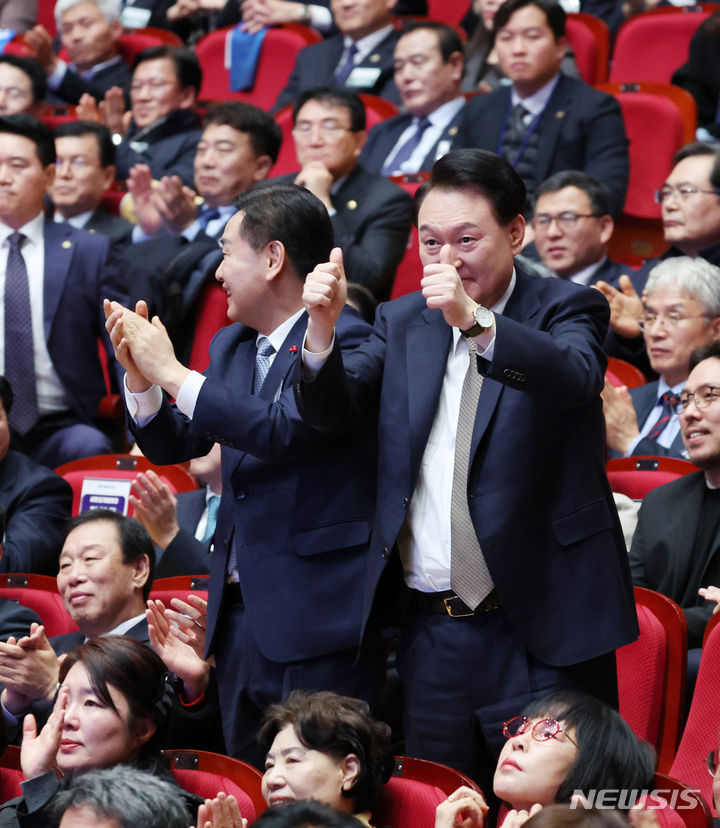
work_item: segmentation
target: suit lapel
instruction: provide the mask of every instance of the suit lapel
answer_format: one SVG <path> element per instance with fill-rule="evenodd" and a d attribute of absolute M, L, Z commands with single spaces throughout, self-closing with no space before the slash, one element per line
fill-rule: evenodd
<path fill-rule="evenodd" d="M 544 110 L 541 121 L 541 128 L 536 167 L 535 180 L 540 184 L 548 175 L 559 138 L 567 117 L 570 113 L 571 102 L 561 74 Z"/>
<path fill-rule="evenodd" d="M 44 310 L 44 328 L 46 340 L 49 340 L 54 319 L 69 275 L 70 267 L 74 253 L 75 244 L 72 238 L 73 228 L 69 225 L 46 220 L 44 227 L 44 277 L 43 288 Z"/>
<path fill-rule="evenodd" d="M 411 479 L 415 480 L 419 466 L 436 413 L 443 382 L 449 350 L 452 339 L 452 329 L 446 324 L 440 311 L 426 309 L 408 325 L 406 348 L 406 368 L 410 433 L 411 469 Z"/>
<path fill-rule="evenodd" d="M 260 393 L 261 399 L 272 401 L 285 386 L 286 380 L 295 362 L 300 356 L 303 340 L 307 324 L 307 315 L 303 313 L 290 330 L 274 359 Z"/>

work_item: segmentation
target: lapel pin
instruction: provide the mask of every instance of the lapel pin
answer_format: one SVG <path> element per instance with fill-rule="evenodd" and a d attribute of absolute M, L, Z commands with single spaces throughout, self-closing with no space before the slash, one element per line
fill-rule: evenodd
<path fill-rule="evenodd" d="M 565 116 L 565 112 L 563 111 L 557 111 L 555 117 L 559 119 L 560 119 L 564 117 Z"/>
<path fill-rule="evenodd" d="M 297 353 L 298 349 L 299 348 L 295 345 L 294 345 L 288 348 L 289 353 L 293 354 Z"/>
<path fill-rule="evenodd" d="M 358 204 L 357 203 L 354 199 L 352 199 L 348 201 L 346 205 L 349 210 L 353 210 L 357 209 Z"/>
<path fill-rule="evenodd" d="M 72 242 L 68 240 L 66 240 L 61 243 L 62 248 L 66 249 L 70 249 L 72 246 Z"/>
<path fill-rule="evenodd" d="M 448 130 L 448 134 L 451 136 L 455 136 L 456 135 L 458 131 L 458 127 L 457 126 L 453 126 Z"/>
<path fill-rule="evenodd" d="M 371 55 L 369 59 L 371 63 L 376 63 L 380 61 L 380 55 L 377 53 L 375 53 Z"/>

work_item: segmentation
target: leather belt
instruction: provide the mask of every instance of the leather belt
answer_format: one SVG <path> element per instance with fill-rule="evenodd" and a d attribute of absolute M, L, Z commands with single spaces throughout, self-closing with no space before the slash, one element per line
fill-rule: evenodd
<path fill-rule="evenodd" d="M 428 593 L 412 589 L 413 598 L 417 606 L 424 612 L 440 614 L 446 614 L 454 618 L 460 618 L 473 616 L 500 608 L 500 603 L 497 596 L 496 590 L 492 590 L 474 610 L 469 607 L 452 591 L 448 591 L 436 593 Z"/>

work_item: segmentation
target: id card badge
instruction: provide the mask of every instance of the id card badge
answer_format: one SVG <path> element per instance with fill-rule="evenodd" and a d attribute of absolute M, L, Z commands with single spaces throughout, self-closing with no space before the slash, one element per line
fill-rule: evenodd
<path fill-rule="evenodd" d="M 351 72 L 346 81 L 345 86 L 354 88 L 365 89 L 374 87 L 381 75 L 382 69 L 378 67 L 355 67 Z"/>
<path fill-rule="evenodd" d="M 138 8 L 131 6 L 126 6 L 122 11 L 120 17 L 120 21 L 123 27 L 133 29 L 143 28 L 147 27 L 149 21 L 152 14 L 151 9 Z"/>

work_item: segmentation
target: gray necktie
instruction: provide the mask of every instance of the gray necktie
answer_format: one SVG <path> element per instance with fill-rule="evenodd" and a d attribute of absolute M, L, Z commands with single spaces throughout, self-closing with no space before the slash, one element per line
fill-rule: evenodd
<path fill-rule="evenodd" d="M 493 583 L 478 541 L 469 510 L 467 490 L 471 442 L 483 377 L 477 372 L 476 347 L 473 339 L 468 339 L 469 363 L 462 389 L 456 439 L 451 509 L 451 588 L 473 610 L 493 590 Z"/>
<path fill-rule="evenodd" d="M 270 369 L 270 356 L 274 353 L 274 349 L 269 340 L 264 336 L 260 336 L 257 341 L 257 347 L 255 373 L 254 379 L 253 390 L 254 395 L 259 393 Z"/>
<path fill-rule="evenodd" d="M 20 248 L 26 238 L 23 234 L 16 232 L 8 236 L 9 248 L 7 260 L 4 302 L 5 340 L 5 375 L 14 392 L 14 401 L 10 417 L 11 426 L 21 435 L 25 435 L 37 421 L 39 416 L 36 389 L 31 308 L 27 268 Z"/>

